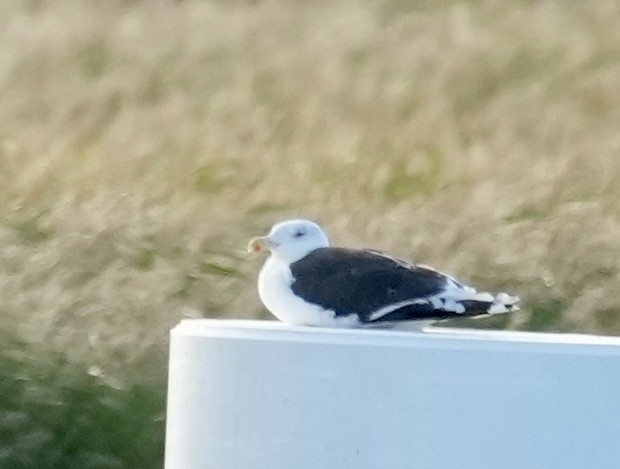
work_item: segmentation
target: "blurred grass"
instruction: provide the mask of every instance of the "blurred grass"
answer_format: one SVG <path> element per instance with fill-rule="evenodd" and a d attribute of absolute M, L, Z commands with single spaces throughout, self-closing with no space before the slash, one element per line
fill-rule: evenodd
<path fill-rule="evenodd" d="M 68 2 L 6 0 L 0 4 L 0 220 L 0 335 L 7 345 L 1 355 L 0 467 L 51 467 L 152 468 L 160 464 L 168 329 L 185 316 L 268 317 L 258 302 L 254 283 L 261 261 L 242 256 L 246 241 L 286 216 L 302 216 L 319 219 L 337 244 L 374 247 L 441 268 L 483 288 L 516 292 L 524 299 L 522 313 L 456 324 L 531 330 L 620 333 L 618 255 L 620 251 L 620 54 L 619 5 L 614 0 L 587 2 L 475 1 L 282 2 L 148 1 Z"/>
<path fill-rule="evenodd" d="M 89 469 L 101 468 L 160 467 L 163 454 L 164 396 L 165 380 L 159 379 L 150 383 L 124 383 L 107 378 L 97 366 L 86 369 L 68 365 L 63 354 L 49 354 L 40 346 L 18 343 L 9 337 L 3 337 L 3 349 L 0 361 L 4 376 L 0 383 L 0 407 L 2 414 L 0 421 L 0 432 L 3 436 L 0 452 L 0 468 L 36 468 L 34 467 Z"/>

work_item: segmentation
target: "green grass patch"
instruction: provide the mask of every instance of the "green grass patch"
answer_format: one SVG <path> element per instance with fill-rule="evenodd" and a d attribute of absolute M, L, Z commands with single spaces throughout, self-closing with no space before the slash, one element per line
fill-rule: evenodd
<path fill-rule="evenodd" d="M 20 241 L 25 244 L 38 244 L 49 240 L 54 234 L 53 230 L 41 226 L 38 218 L 29 219 L 14 223 L 12 226 Z"/>
<path fill-rule="evenodd" d="M 567 306 L 567 299 L 552 298 L 529 303 L 530 312 L 525 327 L 526 330 L 535 331 L 551 331 L 559 328 L 562 321 L 562 314 Z"/>
<path fill-rule="evenodd" d="M 139 384 L 112 382 L 99 374 L 97 369 L 85 370 L 79 366 L 68 364 L 62 354 L 50 354 L 41 347 L 16 342 L 3 337 L 3 350 L 0 356 L 0 367 L 3 375 L 0 386 L 0 467 L 16 469 L 38 468 L 61 469 L 149 469 L 160 467 L 163 453 L 165 394 L 165 381 L 159 377 L 155 382 Z"/>

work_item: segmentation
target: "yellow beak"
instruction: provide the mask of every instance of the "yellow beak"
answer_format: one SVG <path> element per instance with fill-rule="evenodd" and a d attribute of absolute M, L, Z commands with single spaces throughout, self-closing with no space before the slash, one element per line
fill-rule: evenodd
<path fill-rule="evenodd" d="M 261 252 L 265 252 L 277 245 L 271 241 L 268 237 L 256 237 L 251 240 L 248 245 L 247 252 L 254 252 L 258 253 Z"/>

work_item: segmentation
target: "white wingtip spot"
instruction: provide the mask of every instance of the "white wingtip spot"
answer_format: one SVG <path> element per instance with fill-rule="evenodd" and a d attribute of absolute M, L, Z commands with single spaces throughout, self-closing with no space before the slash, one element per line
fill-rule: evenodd
<path fill-rule="evenodd" d="M 494 303 L 489 307 L 488 312 L 490 314 L 499 314 L 506 313 L 510 311 L 504 304 L 498 303 Z"/>
<path fill-rule="evenodd" d="M 504 292 L 503 292 L 496 295 L 495 300 L 497 302 L 502 303 L 505 305 L 513 305 L 519 301 L 519 297 L 510 295 Z"/>
<path fill-rule="evenodd" d="M 443 307 L 446 311 L 450 311 L 455 313 L 458 314 L 463 314 L 467 311 L 464 305 L 452 299 L 448 298 L 446 298 L 443 303 Z"/>
<path fill-rule="evenodd" d="M 518 311 L 519 307 L 515 304 L 520 300 L 517 296 L 513 296 L 503 292 L 496 295 L 493 301 L 493 304 L 489 307 L 488 312 L 490 314 L 500 314 L 509 312 Z"/>
<path fill-rule="evenodd" d="M 471 298 L 474 300 L 484 302 L 493 302 L 495 299 L 493 295 L 487 292 L 483 292 L 485 293 L 477 293 Z"/>

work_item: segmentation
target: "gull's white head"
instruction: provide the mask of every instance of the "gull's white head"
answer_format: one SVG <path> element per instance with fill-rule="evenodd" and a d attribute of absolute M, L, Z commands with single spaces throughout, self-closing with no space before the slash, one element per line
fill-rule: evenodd
<path fill-rule="evenodd" d="M 327 237 L 321 229 L 316 223 L 307 220 L 299 219 L 282 221 L 274 225 L 267 236 L 254 238 L 250 242 L 248 246 L 248 251 L 253 252 L 263 252 L 269 250 L 278 259 L 288 263 L 292 263 L 304 257 L 313 250 L 323 247 L 327 247 L 329 244 Z"/>

